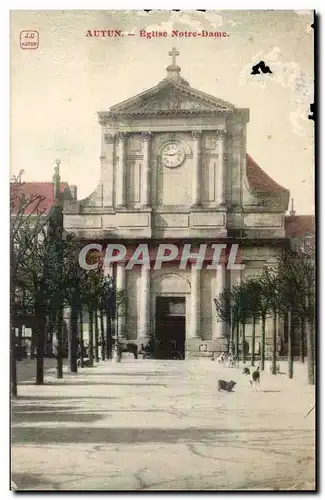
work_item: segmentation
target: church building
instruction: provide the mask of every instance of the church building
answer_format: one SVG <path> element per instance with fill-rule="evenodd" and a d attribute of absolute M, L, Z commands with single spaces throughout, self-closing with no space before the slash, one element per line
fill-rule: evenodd
<path fill-rule="evenodd" d="M 263 266 L 275 264 L 278 255 L 286 241 L 285 228 L 285 216 L 289 201 L 289 191 L 279 185 L 266 174 L 249 155 L 246 149 L 246 132 L 250 109 L 242 108 L 193 88 L 181 75 L 181 69 L 176 62 L 177 51 L 173 49 L 169 54 L 172 59 L 165 76 L 156 86 L 98 113 L 101 137 L 101 177 L 95 191 L 83 200 L 73 200 L 65 202 L 64 225 L 66 230 L 74 232 L 82 244 L 99 243 L 104 247 L 110 243 L 118 243 L 126 246 L 130 252 L 140 244 L 146 243 L 150 249 L 150 255 L 155 255 L 159 244 L 175 244 L 181 250 L 189 243 L 194 254 L 201 244 L 237 244 L 244 269 L 229 269 L 225 260 L 211 269 L 211 253 L 207 252 L 206 261 L 200 270 L 191 260 L 183 270 L 179 265 L 179 259 L 164 263 L 159 270 L 152 266 L 137 265 L 128 270 L 126 266 L 128 257 L 112 266 L 117 288 L 126 290 L 126 306 L 124 314 L 118 320 L 119 338 L 143 345 L 153 334 L 160 347 L 158 355 L 161 359 L 168 359 L 175 350 L 184 358 L 208 356 L 225 349 L 228 326 L 217 318 L 213 299 L 224 290 L 246 278 L 259 273 Z M 246 338 L 250 341 L 250 325 L 246 325 Z M 265 334 L 271 336 L 271 321 Z"/>

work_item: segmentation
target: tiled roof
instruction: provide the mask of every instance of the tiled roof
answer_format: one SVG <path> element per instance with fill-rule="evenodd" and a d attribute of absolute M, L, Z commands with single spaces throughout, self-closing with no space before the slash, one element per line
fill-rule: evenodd
<path fill-rule="evenodd" d="M 285 229 L 286 237 L 291 238 L 302 238 L 308 236 L 315 236 L 315 215 L 290 215 L 285 217 Z"/>
<path fill-rule="evenodd" d="M 273 195 L 280 194 L 287 196 L 289 201 L 289 190 L 283 187 L 278 184 L 263 171 L 250 155 L 247 154 L 246 172 L 249 184 L 254 191 L 258 193 L 265 194 L 269 194 Z"/>
<path fill-rule="evenodd" d="M 12 183 L 10 187 L 12 196 L 15 204 L 15 208 L 20 205 L 19 197 L 25 196 L 28 199 L 33 196 L 38 196 L 43 198 L 39 204 L 37 210 L 48 215 L 55 201 L 54 196 L 54 186 L 53 182 L 24 182 L 20 185 Z M 60 182 L 60 190 L 67 199 L 72 199 L 68 183 L 66 182 Z M 34 212 L 38 203 L 39 198 L 35 202 L 27 206 L 24 212 L 26 215 Z M 17 192 L 13 194 L 15 190 Z"/>

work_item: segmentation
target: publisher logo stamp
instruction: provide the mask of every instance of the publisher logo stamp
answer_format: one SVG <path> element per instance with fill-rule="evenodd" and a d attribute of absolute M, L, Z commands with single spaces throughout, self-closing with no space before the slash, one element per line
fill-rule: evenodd
<path fill-rule="evenodd" d="M 20 32 L 20 47 L 25 50 L 34 50 L 38 48 L 39 46 L 39 32 L 35 30 L 24 30 Z"/>

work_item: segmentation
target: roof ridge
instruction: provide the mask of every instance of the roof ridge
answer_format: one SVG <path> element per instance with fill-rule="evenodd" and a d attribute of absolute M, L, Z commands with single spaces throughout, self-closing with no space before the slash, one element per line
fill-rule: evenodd
<path fill-rule="evenodd" d="M 53 184 L 53 181 L 22 181 L 21 184 Z M 69 186 L 69 185 L 68 181 L 60 181 L 60 184 L 65 184 Z M 16 184 L 15 182 L 11 181 L 11 184 Z"/>

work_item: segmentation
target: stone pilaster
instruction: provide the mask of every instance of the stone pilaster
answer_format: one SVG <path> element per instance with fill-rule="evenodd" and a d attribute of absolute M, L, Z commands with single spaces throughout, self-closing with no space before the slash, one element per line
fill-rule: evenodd
<path fill-rule="evenodd" d="M 141 205 L 144 207 L 149 207 L 151 203 L 151 173 L 150 162 L 151 136 L 151 132 L 146 131 L 141 133 L 143 145 L 143 161 L 141 181 Z"/>
<path fill-rule="evenodd" d="M 200 284 L 201 278 L 200 269 L 196 269 L 194 264 L 192 264 L 191 273 L 191 312 L 190 316 L 191 320 L 190 337 L 193 338 L 200 338 L 200 288 Z"/>
<path fill-rule="evenodd" d="M 218 149 L 218 171 L 217 194 L 217 206 L 225 206 L 225 175 L 224 160 L 225 152 L 224 154 L 225 147 L 224 142 L 225 144 L 225 131 L 219 129 L 216 133 L 218 142 L 217 141 Z"/>
<path fill-rule="evenodd" d="M 249 120 L 249 113 L 247 109 L 237 109 L 227 123 L 227 133 L 228 137 L 227 146 L 227 157 L 229 158 L 229 162 L 227 165 L 227 175 L 229 171 L 228 187 L 231 191 L 231 195 L 230 204 L 234 207 L 242 205 L 243 180 L 244 172 L 246 165 L 246 125 Z"/>
<path fill-rule="evenodd" d="M 101 178 L 103 185 L 102 195 L 103 197 L 103 206 L 112 207 L 113 203 L 113 194 L 114 190 L 113 185 L 114 156 L 115 138 L 115 133 L 104 133 L 104 140 L 102 146 L 102 155 L 100 156 L 101 164 Z"/>
<path fill-rule="evenodd" d="M 193 172 L 192 195 L 192 203 L 193 207 L 200 206 L 201 202 L 201 190 L 200 167 L 201 145 L 201 141 L 202 131 L 192 131 L 193 145 Z"/>
<path fill-rule="evenodd" d="M 150 285 L 151 276 L 150 275 L 150 269 L 146 268 L 146 266 L 142 265 L 141 268 L 140 302 L 139 321 L 139 342 L 145 344 L 150 337 L 150 320 L 151 316 L 150 309 L 151 302 Z"/>
<path fill-rule="evenodd" d="M 118 133 L 118 160 L 116 180 L 116 203 L 117 207 L 125 207 L 126 203 L 126 170 L 125 151 L 125 147 L 126 143 L 127 135 L 126 133 Z"/>
<path fill-rule="evenodd" d="M 126 339 L 126 303 L 117 308 L 117 317 L 118 337 L 121 339 Z M 126 275 L 125 264 L 122 262 L 116 264 L 116 290 L 119 291 L 126 290 Z M 126 301 L 126 297 L 125 300 Z"/>

